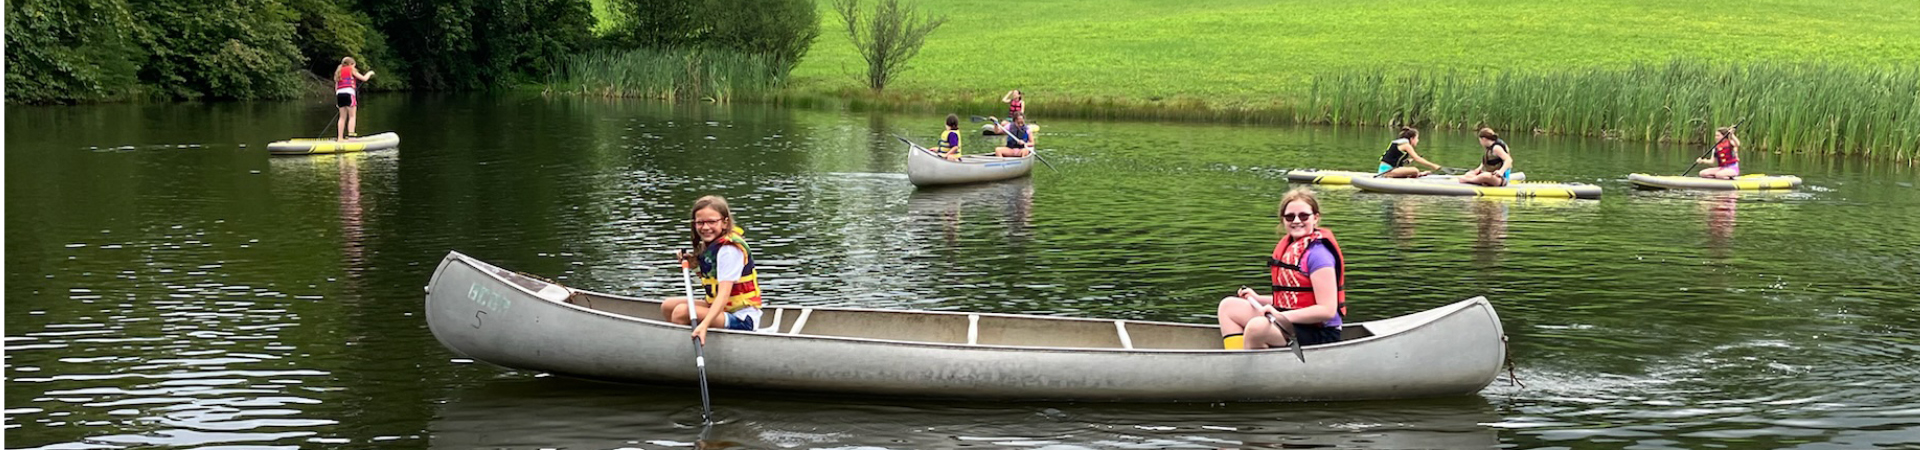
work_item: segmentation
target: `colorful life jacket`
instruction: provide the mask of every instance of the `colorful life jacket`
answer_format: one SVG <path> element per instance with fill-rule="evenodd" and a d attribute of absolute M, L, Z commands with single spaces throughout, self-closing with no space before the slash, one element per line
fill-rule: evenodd
<path fill-rule="evenodd" d="M 740 278 L 733 283 L 725 310 L 730 313 L 749 307 L 759 308 L 762 304 L 761 292 L 757 285 L 757 272 L 749 250 L 742 236 L 743 230 L 736 226 L 730 233 L 706 246 L 705 251 L 699 255 L 697 262 L 700 280 L 704 290 L 706 299 L 709 304 L 719 304 L 716 300 L 717 278 L 717 258 L 720 249 L 725 246 L 736 246 L 742 251 L 744 261 Z"/>
<path fill-rule="evenodd" d="M 1735 152 L 1735 148 L 1730 140 L 1724 139 L 1715 145 L 1714 153 L 1718 166 L 1724 167 L 1730 165 L 1740 162 Z"/>
<path fill-rule="evenodd" d="M 937 152 L 944 154 L 949 154 L 955 156 L 959 156 L 962 147 L 961 142 L 961 133 L 955 130 L 945 130 L 937 146 Z"/>
<path fill-rule="evenodd" d="M 1009 108 L 1010 116 L 1022 113 L 1024 109 L 1024 99 L 1014 99 L 1009 102 Z"/>
<path fill-rule="evenodd" d="M 358 82 L 354 77 L 353 68 L 345 66 L 341 66 L 336 74 L 336 89 L 356 88 Z"/>
<path fill-rule="evenodd" d="M 1392 141 L 1386 151 L 1381 158 L 1381 163 L 1396 167 L 1402 167 L 1407 165 L 1411 158 L 1411 154 L 1400 149 L 1400 144 L 1406 143 L 1411 144 L 1407 139 L 1397 139 Z"/>
<path fill-rule="evenodd" d="M 1337 294 L 1338 315 L 1320 326 L 1339 326 L 1342 322 L 1341 318 L 1347 314 L 1346 303 L 1344 259 L 1333 233 L 1325 228 L 1318 228 L 1305 237 L 1297 239 L 1290 235 L 1286 236 L 1276 245 L 1269 263 L 1275 307 L 1292 310 L 1318 305 L 1309 276 L 1304 266 L 1304 258 L 1311 243 L 1323 242 L 1335 259 L 1334 267 L 1337 281 L 1336 290 Z"/>
<path fill-rule="evenodd" d="M 1486 171 L 1492 171 L 1499 170 L 1505 161 L 1497 154 L 1493 151 L 1494 147 L 1499 147 L 1511 152 L 1510 147 L 1502 140 L 1496 139 L 1493 143 L 1487 146 L 1483 160 L 1483 166 Z"/>

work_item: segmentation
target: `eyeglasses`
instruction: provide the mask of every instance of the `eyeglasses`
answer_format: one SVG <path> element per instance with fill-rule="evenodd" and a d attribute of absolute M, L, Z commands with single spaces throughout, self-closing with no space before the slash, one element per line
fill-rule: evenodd
<path fill-rule="evenodd" d="M 1316 213 L 1306 212 L 1304 213 L 1284 213 L 1280 216 L 1287 222 L 1304 222 Z"/>
<path fill-rule="evenodd" d="M 724 217 L 723 219 L 701 220 L 693 220 L 692 223 L 695 227 L 702 226 L 717 224 L 724 221 Z"/>

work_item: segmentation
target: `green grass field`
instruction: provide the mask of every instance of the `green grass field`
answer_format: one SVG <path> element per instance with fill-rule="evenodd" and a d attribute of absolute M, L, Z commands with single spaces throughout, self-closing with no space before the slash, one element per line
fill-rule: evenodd
<path fill-rule="evenodd" d="M 1673 141 L 1699 140 L 1715 125 L 1745 116 L 1754 119 L 1747 142 L 1776 150 L 1892 155 L 1911 160 L 1920 153 L 1920 91 L 1920 8 L 1903 1 L 1847 0 L 1703 0 L 1679 2 L 1613 0 L 1351 1 L 1289 2 L 1230 0 L 1193 3 L 1165 0 L 918 1 L 920 9 L 951 17 L 881 97 L 868 95 L 860 74 L 865 70 L 829 0 L 819 0 L 822 33 L 780 94 L 786 101 L 989 114 L 1005 112 L 998 100 L 1009 89 L 1023 89 L 1034 117 L 1094 117 L 1383 125 L 1411 116 L 1415 125 L 1458 128 L 1484 123 L 1501 129 Z M 1647 70 L 1669 65 L 1687 70 Z"/>
<path fill-rule="evenodd" d="M 1390 1 L 1265 1 L 1229 0 L 1193 3 L 1171 0 L 922 1 L 921 9 L 951 16 L 889 92 L 944 99 L 959 96 L 998 97 L 1010 88 L 1026 89 L 1037 112 L 1052 99 L 1118 98 L 1135 101 L 1194 98 L 1216 107 L 1265 105 L 1300 92 L 1316 74 L 1395 69 L 1587 68 L 1663 62 L 1679 57 L 1719 62 L 1814 60 L 1875 65 L 1920 64 L 1920 7 L 1876 0 L 1704 0 L 1684 2 L 1606 0 Z M 844 28 L 822 0 L 822 35 L 794 75 L 794 88 L 802 92 L 833 92 L 860 88 L 860 59 L 844 36 Z"/>

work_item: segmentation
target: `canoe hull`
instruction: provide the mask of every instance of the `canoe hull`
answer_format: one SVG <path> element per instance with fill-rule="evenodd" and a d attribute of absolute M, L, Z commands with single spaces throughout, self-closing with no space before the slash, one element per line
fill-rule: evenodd
<path fill-rule="evenodd" d="M 909 181 L 916 186 L 930 186 L 964 184 L 1011 179 L 1030 175 L 1037 157 L 1031 152 L 1025 157 L 964 156 L 958 161 L 949 161 L 926 149 L 909 145 L 907 166 Z"/>
<path fill-rule="evenodd" d="M 294 139 L 269 143 L 268 151 L 273 155 L 303 155 L 345 153 L 379 150 L 397 147 L 400 141 L 397 133 L 387 132 L 340 141 L 328 139 Z"/>
<path fill-rule="evenodd" d="M 1629 174 L 1629 180 L 1637 187 L 1663 189 L 1727 190 L 1746 191 L 1788 190 L 1798 188 L 1803 181 L 1798 177 L 1789 175 L 1776 176 L 1760 175 L 1745 175 L 1732 180 L 1679 176 L 1662 176 L 1638 173 Z"/>
<path fill-rule="evenodd" d="M 1344 171 L 1294 170 L 1287 173 L 1287 177 L 1290 182 L 1309 184 L 1344 185 L 1350 185 L 1353 178 L 1374 178 L 1376 174 L 1366 172 Z M 1418 179 L 1425 180 L 1446 180 L 1451 181 L 1459 179 L 1458 175 L 1430 175 Z M 1515 173 L 1511 176 L 1514 181 L 1525 181 L 1525 173 Z"/>
<path fill-rule="evenodd" d="M 1217 330 L 1210 325 L 969 313 L 789 307 L 768 310 L 772 331 L 713 330 L 705 347 L 708 381 L 717 387 L 829 392 L 869 395 L 1020 400 L 1132 401 L 1301 401 L 1387 399 L 1469 395 L 1492 382 L 1505 356 L 1501 324 L 1485 298 L 1474 298 L 1428 311 L 1349 327 L 1369 330 L 1374 335 L 1305 349 L 1305 363 L 1286 350 L 1219 351 Z M 688 328 L 649 318 L 658 315 L 658 302 L 568 289 L 520 276 L 453 252 L 442 261 L 427 289 L 426 312 L 430 329 L 441 343 L 458 354 L 503 366 L 583 378 L 635 383 L 692 383 L 697 378 Z M 1112 344 L 1070 330 L 1108 330 Z"/>
<path fill-rule="evenodd" d="M 1602 191 L 1599 186 L 1576 183 L 1527 182 L 1517 181 L 1501 187 L 1492 187 L 1466 184 L 1451 180 L 1356 178 L 1351 180 L 1352 185 L 1365 191 L 1404 194 L 1526 198 L 1560 198 L 1599 199 Z"/>

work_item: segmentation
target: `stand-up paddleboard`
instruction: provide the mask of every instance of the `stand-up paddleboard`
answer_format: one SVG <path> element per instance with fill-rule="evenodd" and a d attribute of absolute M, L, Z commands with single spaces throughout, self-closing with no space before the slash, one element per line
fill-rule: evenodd
<path fill-rule="evenodd" d="M 1351 180 L 1355 178 L 1376 178 L 1375 173 L 1348 171 L 1293 170 L 1292 170 L 1287 173 L 1288 180 L 1292 182 L 1311 184 L 1343 185 L 1352 184 Z M 1417 178 L 1423 180 L 1436 180 L 1457 181 L 1459 175 L 1444 175 L 1435 174 Z M 1525 181 L 1525 173 L 1520 172 L 1512 173 L 1511 181 Z"/>
<path fill-rule="evenodd" d="M 1530 182 L 1514 181 L 1505 186 L 1494 187 L 1460 183 L 1456 180 L 1369 178 L 1351 178 L 1352 185 L 1366 191 L 1387 193 L 1491 197 L 1538 198 L 1564 198 L 1599 199 L 1602 192 L 1600 186 L 1578 183 Z"/>
<path fill-rule="evenodd" d="M 387 132 L 367 136 L 352 138 L 345 140 L 299 138 L 282 141 L 272 142 L 268 146 L 269 153 L 275 155 L 302 155 L 344 153 L 387 149 L 397 147 L 401 141 L 395 132 Z"/>
<path fill-rule="evenodd" d="M 1754 191 L 1767 190 L 1784 190 L 1797 188 L 1803 181 L 1798 177 L 1790 175 L 1769 175 L 1759 174 L 1743 175 L 1731 180 L 1690 176 L 1665 176 L 1634 173 L 1627 177 L 1635 186 L 1645 188 L 1673 189 L 1726 190 Z"/>

